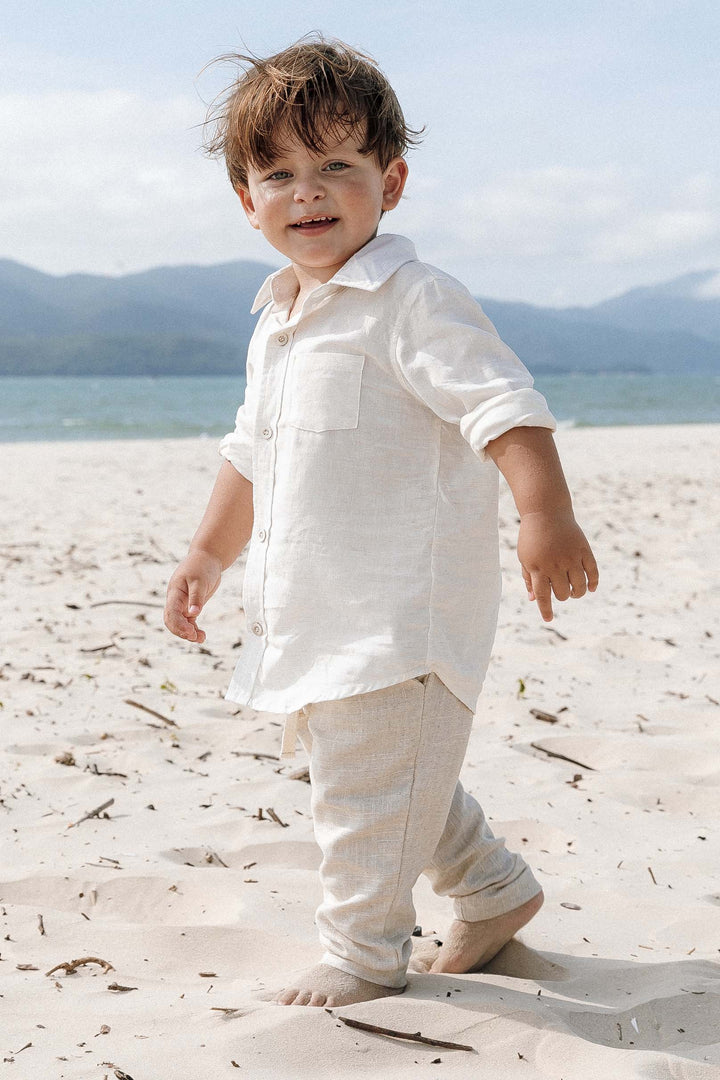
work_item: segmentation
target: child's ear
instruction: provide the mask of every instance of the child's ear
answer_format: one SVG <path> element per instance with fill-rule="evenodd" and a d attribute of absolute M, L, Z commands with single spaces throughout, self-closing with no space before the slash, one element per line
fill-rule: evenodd
<path fill-rule="evenodd" d="M 400 201 L 408 175 L 408 167 L 404 158 L 398 157 L 390 163 L 383 176 L 383 192 L 382 211 L 393 210 Z"/>
<path fill-rule="evenodd" d="M 258 229 L 260 228 L 252 199 L 249 190 L 243 187 L 238 187 L 235 189 L 249 222 L 253 228 Z"/>

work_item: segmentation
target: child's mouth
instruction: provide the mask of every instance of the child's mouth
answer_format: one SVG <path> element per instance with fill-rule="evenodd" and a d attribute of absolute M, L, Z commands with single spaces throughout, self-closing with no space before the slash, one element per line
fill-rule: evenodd
<path fill-rule="evenodd" d="M 328 216 L 318 216 L 318 217 L 306 219 L 302 221 L 294 223 L 290 226 L 297 231 L 315 232 L 315 233 L 323 231 L 334 225 L 338 219 Z"/>

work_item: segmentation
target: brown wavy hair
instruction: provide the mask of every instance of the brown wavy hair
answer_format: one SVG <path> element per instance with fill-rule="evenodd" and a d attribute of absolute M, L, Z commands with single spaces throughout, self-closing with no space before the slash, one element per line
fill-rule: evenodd
<path fill-rule="evenodd" d="M 414 130 L 407 125 L 393 89 L 372 58 L 342 42 L 313 33 L 269 58 L 240 54 L 224 54 L 211 63 L 232 62 L 241 70 L 238 76 L 209 108 L 205 124 L 206 136 L 203 146 L 209 156 L 224 157 L 231 184 L 236 188 L 247 188 L 248 167 L 262 169 L 270 167 L 285 148 L 281 139 L 296 139 L 316 153 L 321 153 L 334 141 L 340 141 L 355 129 L 362 131 L 361 154 L 374 154 L 382 170 L 419 141 L 424 129 Z"/>

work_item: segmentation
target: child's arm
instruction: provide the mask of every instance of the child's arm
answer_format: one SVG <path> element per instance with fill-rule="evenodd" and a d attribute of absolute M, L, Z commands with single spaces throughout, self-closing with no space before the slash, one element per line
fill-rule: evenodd
<path fill-rule="evenodd" d="M 574 518 L 571 499 L 551 432 L 546 427 L 516 427 L 486 444 L 486 451 L 495 462 L 509 484 L 521 519 L 517 550 L 530 601 L 536 600 L 543 620 L 551 621 L 553 617 L 551 601 L 552 592 L 560 600 L 584 595 L 587 589 L 594 592 L 598 583 L 598 568 L 589 544 Z"/>
<path fill-rule="evenodd" d="M 207 635 L 195 623 L 205 603 L 218 588 L 223 570 L 231 565 L 249 541 L 253 526 L 253 484 L 229 462 L 225 461 L 221 467 L 206 510 L 200 525 L 191 542 L 188 554 L 178 566 L 168 584 L 165 612 L 165 625 L 176 636 L 201 644 Z"/>

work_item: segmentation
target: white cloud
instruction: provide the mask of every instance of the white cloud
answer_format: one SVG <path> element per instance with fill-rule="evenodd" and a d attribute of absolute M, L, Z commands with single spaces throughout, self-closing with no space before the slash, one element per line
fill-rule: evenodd
<path fill-rule="evenodd" d="M 655 211 L 645 212 L 638 210 L 617 229 L 610 228 L 596 237 L 590 251 L 598 260 L 613 263 L 702 248 L 704 244 L 720 236 L 720 213 L 700 210 L 660 209 Z"/>
<path fill-rule="evenodd" d="M 690 255 L 720 238 L 720 186 L 717 179 L 704 174 L 691 177 L 675 187 L 669 178 L 665 187 L 657 180 L 650 185 L 645 175 L 611 166 L 595 170 L 556 166 L 504 174 L 468 192 L 452 192 L 430 213 L 428 203 L 438 198 L 438 191 L 422 190 L 403 212 L 406 220 L 420 231 L 432 220 L 434 243 L 450 243 L 458 252 L 481 253 L 488 258 L 517 258 L 568 257 L 595 263 L 622 263 L 665 255 Z"/>
<path fill-rule="evenodd" d="M 719 272 L 699 285 L 695 293 L 696 297 L 702 299 L 720 299 L 720 272 Z"/>
<path fill-rule="evenodd" d="M 81 269 L 93 272 L 113 272 L 186 261 L 215 262 L 246 256 L 275 262 L 263 241 L 248 227 L 220 163 L 207 160 L 199 149 L 204 105 L 186 98 L 148 99 L 136 94 L 110 90 L 101 92 L 72 92 L 0 97 L 0 229 L 3 239 L 2 255 L 59 273 Z"/>

